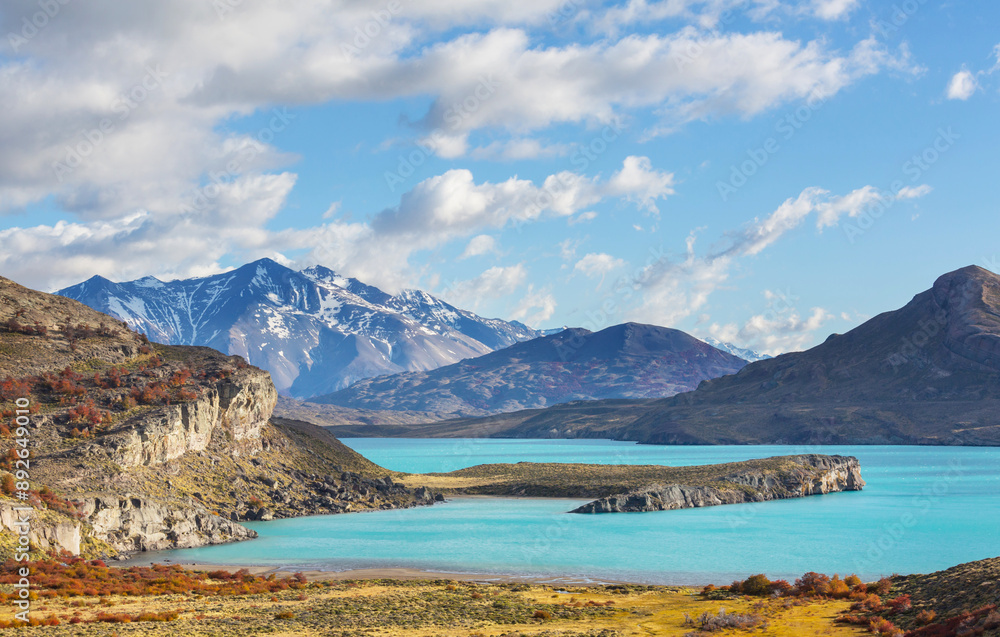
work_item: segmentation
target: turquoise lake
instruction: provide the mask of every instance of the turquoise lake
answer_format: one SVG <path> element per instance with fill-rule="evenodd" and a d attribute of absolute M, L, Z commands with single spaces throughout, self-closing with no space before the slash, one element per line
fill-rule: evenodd
<path fill-rule="evenodd" d="M 407 472 L 448 471 L 481 463 L 518 461 L 685 465 L 713 463 L 809 452 L 858 456 L 867 486 L 862 492 L 839 493 L 784 501 L 638 514 L 572 515 L 564 513 L 586 500 L 459 498 L 429 507 L 358 514 L 310 517 L 249 524 L 261 537 L 248 542 L 146 555 L 143 559 L 333 570 L 360 568 L 403 567 L 436 571 L 670 584 L 726 583 L 759 572 L 789 580 L 807 571 L 860 575 L 866 579 L 888 574 L 929 572 L 964 562 L 1000 555 L 1000 449 L 957 447 L 827 446 L 802 447 L 762 446 L 663 447 L 597 440 L 377 439 L 344 439 L 345 443 L 384 467 Z"/>

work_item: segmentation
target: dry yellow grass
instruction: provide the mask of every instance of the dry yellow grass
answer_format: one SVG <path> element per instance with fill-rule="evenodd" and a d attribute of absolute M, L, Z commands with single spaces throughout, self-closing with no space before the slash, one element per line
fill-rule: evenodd
<path fill-rule="evenodd" d="M 729 612 L 758 614 L 766 618 L 769 626 L 748 631 L 728 630 L 712 635 L 752 635 L 797 637 L 862 635 L 864 631 L 834 623 L 834 618 L 848 607 L 848 602 L 745 598 L 706 600 L 693 589 L 666 587 L 573 587 L 565 592 L 551 586 L 506 583 L 492 584 L 445 580 L 425 581 L 368 580 L 313 583 L 305 590 L 239 597 L 200 597 L 184 595 L 153 597 L 114 597 L 101 601 L 96 598 L 46 599 L 35 601 L 34 617 L 56 616 L 63 623 L 59 626 L 35 627 L 33 633 L 85 635 L 158 635 L 188 637 L 233 635 L 317 636 L 377 635 L 388 637 L 497 637 L 504 635 L 579 637 L 681 637 L 695 629 L 685 625 L 685 616 L 697 617 L 705 612 L 715 614 L 723 607 Z M 86 622 L 101 612 L 124 613 L 179 611 L 179 618 L 169 622 L 98 623 L 68 624 L 74 613 Z M 533 617 L 538 610 L 551 615 L 551 620 Z"/>

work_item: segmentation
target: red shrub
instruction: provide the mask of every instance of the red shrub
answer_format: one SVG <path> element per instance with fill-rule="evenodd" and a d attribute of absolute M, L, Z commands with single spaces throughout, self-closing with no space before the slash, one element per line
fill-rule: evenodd
<path fill-rule="evenodd" d="M 903 595 L 887 601 L 887 605 L 891 608 L 894 613 L 903 612 L 909 610 L 912 606 L 910 595 Z"/>
<path fill-rule="evenodd" d="M 796 580 L 794 587 L 795 593 L 800 596 L 806 596 L 827 595 L 830 590 L 830 579 L 828 576 L 814 572 L 808 572 L 800 578 Z"/>
<path fill-rule="evenodd" d="M 881 617 L 873 617 L 869 623 L 869 631 L 880 637 L 901 637 L 904 633 L 890 621 Z"/>

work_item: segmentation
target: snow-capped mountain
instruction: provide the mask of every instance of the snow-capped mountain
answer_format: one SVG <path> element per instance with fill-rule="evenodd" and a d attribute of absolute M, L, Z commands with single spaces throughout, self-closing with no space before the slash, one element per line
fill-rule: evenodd
<path fill-rule="evenodd" d="M 722 342 L 716 339 L 709 337 L 700 339 L 704 342 L 716 348 L 741 358 L 750 362 L 754 362 L 772 358 L 772 356 L 758 352 L 754 350 L 739 347 L 731 343 L 726 342 Z"/>
<path fill-rule="evenodd" d="M 394 296 L 352 278 L 343 277 L 319 265 L 297 272 L 266 258 L 225 273 L 206 277 L 166 282 L 150 277 L 117 284 L 99 276 L 57 292 L 122 320 L 154 341 L 169 344 L 202 345 L 245 357 L 248 362 L 268 370 L 280 392 L 303 398 L 339 390 L 360 379 L 401 372 L 430 370 L 537 337 L 540 333 L 520 323 L 486 318 L 454 307 L 422 291 L 406 290 Z"/>

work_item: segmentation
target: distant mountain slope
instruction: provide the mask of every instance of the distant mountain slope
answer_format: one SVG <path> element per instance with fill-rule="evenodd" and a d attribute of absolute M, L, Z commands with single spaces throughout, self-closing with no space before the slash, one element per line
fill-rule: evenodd
<path fill-rule="evenodd" d="M 131 327 L 164 344 L 203 345 L 244 357 L 249 362 L 270 371 L 278 390 L 296 397 L 306 397 L 338 390 L 359 379 L 405 371 L 429 370 L 537 337 L 537 332 L 519 323 L 483 318 L 452 306 L 423 292 L 408 289 L 395 296 L 320 266 L 297 272 L 268 259 L 263 259 L 226 273 L 201 278 L 163 282 L 151 277 L 118 284 L 97 276 L 58 293 L 127 322 Z"/>
<path fill-rule="evenodd" d="M 704 382 L 696 390 L 661 400 L 601 401 L 575 403 L 484 418 L 459 420 L 420 427 L 422 435 L 482 435 L 496 437 L 600 437 L 664 444 L 911 444 L 1000 445 L 1000 276 L 973 265 L 939 277 L 931 289 L 917 295 L 903 308 L 879 315 L 843 335 L 831 335 L 821 346 L 748 364 L 739 373 Z"/>
<path fill-rule="evenodd" d="M 754 350 L 737 346 L 731 343 L 719 341 L 718 339 L 708 337 L 701 339 L 706 343 L 716 348 L 741 358 L 749 362 L 754 362 L 771 358 L 772 356 L 758 352 Z"/>
<path fill-rule="evenodd" d="M 465 416 L 485 415 L 587 399 L 616 398 L 659 398 L 694 389 L 703 380 L 734 373 L 745 365 L 746 361 L 712 347 L 681 331 L 656 326 L 628 323 L 610 327 L 595 333 L 581 328 L 569 328 L 552 335 L 517 344 L 502 350 L 426 372 L 412 372 L 362 380 L 338 392 L 311 399 L 315 403 L 327 403 L 351 408 L 432 412 Z"/>

